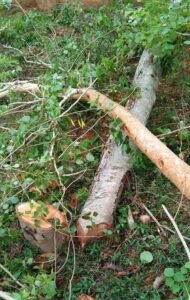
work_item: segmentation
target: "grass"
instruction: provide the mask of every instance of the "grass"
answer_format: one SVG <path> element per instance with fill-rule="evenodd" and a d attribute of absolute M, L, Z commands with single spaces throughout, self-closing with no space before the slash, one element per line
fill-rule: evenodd
<path fill-rule="evenodd" d="M 181 203 L 181 195 L 173 185 L 141 154 L 135 156 L 131 188 L 125 192 L 115 214 L 113 233 L 105 240 L 95 240 L 82 251 L 75 236 L 72 243 L 64 246 L 57 261 L 57 270 L 67 262 L 60 273 L 55 278 L 54 269 L 54 262 L 44 265 L 37 263 L 37 258 L 41 261 L 38 249 L 32 246 L 26 241 L 21 233 L 15 213 L 15 205 L 19 202 L 31 199 L 41 200 L 51 203 L 57 202 L 61 195 L 56 175 L 49 158 L 49 151 L 52 143 L 53 129 L 56 134 L 55 155 L 60 174 L 86 171 L 82 177 L 62 177 L 63 184 L 68 187 L 63 203 L 73 214 L 72 234 L 76 233 L 75 222 L 87 197 L 104 145 L 109 134 L 109 120 L 98 110 L 85 103 L 79 103 L 63 118 L 57 121 L 54 128 L 48 124 L 63 111 L 59 107 L 62 91 L 70 87 L 87 86 L 96 78 L 95 88 L 119 101 L 125 99 L 131 92 L 131 85 L 135 68 L 142 48 L 134 49 L 131 56 L 127 55 L 125 45 L 119 31 L 123 20 L 120 6 L 126 5 L 125 1 L 120 1 L 99 10 L 83 10 L 79 7 L 65 5 L 62 10 L 55 9 L 51 14 L 45 14 L 32 9 L 24 16 L 20 11 L 11 16 L 11 11 L 6 11 L 0 18 L 0 28 L 4 28 L 0 37 L 0 62 L 1 70 L 0 79 L 1 83 L 18 79 L 26 79 L 39 82 L 42 87 L 44 101 L 30 106 L 26 105 L 19 110 L 9 112 L 16 102 L 34 100 L 33 96 L 28 94 L 16 95 L 12 93 L 0 104 L 1 126 L 11 129 L 0 131 L 0 163 L 4 162 L 0 169 L 0 211 L 0 247 L 1 255 L 0 262 L 26 287 L 22 289 L 0 268 L 0 289 L 12 293 L 15 299 L 77 299 L 80 294 L 87 294 L 99 300 L 136 299 L 185 299 L 181 292 L 174 294 L 164 284 L 158 289 L 153 288 L 153 283 L 156 277 L 161 275 L 167 266 L 178 270 L 187 260 L 184 250 L 175 234 L 167 233 L 167 238 L 162 235 L 154 221 L 144 224 L 139 220 L 139 216 L 146 213 L 140 204 L 144 203 L 160 223 L 172 227 L 160 206 L 164 203 L 174 216 L 180 204 L 180 209 L 176 219 L 182 233 L 189 238 L 189 202 L 185 198 Z M 190 98 L 189 90 L 188 47 L 184 47 L 183 54 L 174 70 L 168 69 L 161 83 L 157 97 L 157 102 L 152 112 L 148 126 L 155 135 L 190 124 L 189 108 Z M 177 154 L 182 155 L 189 164 L 189 131 L 181 132 L 161 139 Z M 128 226 L 128 204 L 135 215 L 136 228 L 132 232 Z M 142 263 L 139 256 L 144 250 L 152 252 L 153 262 L 149 264 Z M 30 189 L 31 185 L 37 187 L 43 194 L 42 199 L 38 192 Z M 75 197 L 79 205 L 73 210 L 71 201 Z M 34 137 L 33 141 L 23 142 L 32 132 Z M 66 103 L 63 109 L 68 109 L 70 105 Z M 37 129 L 41 130 L 40 134 L 36 134 Z"/>

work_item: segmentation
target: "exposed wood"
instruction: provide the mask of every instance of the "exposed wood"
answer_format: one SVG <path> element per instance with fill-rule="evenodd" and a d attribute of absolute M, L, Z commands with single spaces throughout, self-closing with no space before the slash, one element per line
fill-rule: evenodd
<path fill-rule="evenodd" d="M 99 237 L 103 236 L 105 230 L 112 227 L 113 219 L 113 213 L 123 191 L 125 186 L 127 173 L 131 168 L 131 164 L 130 162 L 131 156 L 122 152 L 122 147 L 115 144 L 111 136 L 108 140 L 106 148 L 103 155 L 97 172 L 92 185 L 89 196 L 85 204 L 80 217 L 77 223 L 79 239 L 83 247 L 93 237 Z M 140 98 L 134 102 L 131 111 L 134 115 L 140 119 L 143 124 L 146 124 L 152 108 L 155 102 L 156 98 L 155 90 L 157 89 L 159 81 L 158 75 L 154 69 L 152 61 L 153 57 L 149 51 L 145 50 L 140 59 L 136 71 L 134 79 L 134 85 L 140 89 Z M 89 216 L 89 218 L 84 219 L 83 216 Z"/>
<path fill-rule="evenodd" d="M 64 235 L 53 226 L 52 220 L 59 220 L 59 227 L 67 227 L 68 223 L 66 217 L 64 213 L 59 211 L 55 206 L 43 204 L 42 208 L 41 206 L 34 201 L 30 202 L 27 202 L 19 204 L 16 209 L 19 220 L 24 236 L 28 240 L 33 244 L 39 247 L 44 252 L 53 252 L 59 250 L 62 245 L 64 241 Z"/>
<path fill-rule="evenodd" d="M 119 104 L 110 99 L 104 95 L 93 89 L 74 89 L 69 91 L 69 95 L 66 96 L 69 98 L 78 99 L 83 93 L 83 99 L 89 102 L 94 104 L 99 107 L 109 115 L 113 118 L 120 119 L 123 123 L 125 127 L 125 131 L 128 136 L 137 147 L 158 167 L 162 174 L 166 176 L 181 192 L 184 195 L 190 200 L 190 166 L 182 160 L 175 154 L 163 143 L 153 134 L 131 113 L 125 108 Z"/>

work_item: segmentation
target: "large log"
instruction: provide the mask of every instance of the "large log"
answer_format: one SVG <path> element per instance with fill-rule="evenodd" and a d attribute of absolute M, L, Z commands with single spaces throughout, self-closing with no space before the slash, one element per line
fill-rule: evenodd
<path fill-rule="evenodd" d="M 123 154 L 122 147 L 115 144 L 111 136 L 110 136 L 105 150 L 91 188 L 89 196 L 84 206 L 80 217 L 77 222 L 78 234 L 82 247 L 94 237 L 100 237 L 104 235 L 104 231 L 112 227 L 113 219 L 113 213 L 119 200 L 125 186 L 125 180 L 127 176 L 127 172 L 131 169 L 130 154 Z M 153 57 L 149 51 L 145 50 L 140 59 L 136 71 L 134 79 L 134 84 L 140 91 L 141 97 L 134 102 L 131 111 L 143 124 L 146 124 L 153 106 L 157 97 L 155 93 L 159 83 L 158 72 L 156 72 L 152 62 Z M 89 218 L 84 217 L 82 216 L 89 216 Z"/>
<path fill-rule="evenodd" d="M 105 112 L 112 118 L 121 120 L 123 122 L 125 131 L 127 135 L 136 146 L 158 167 L 162 174 L 166 176 L 181 192 L 185 196 L 190 200 L 190 166 L 182 160 L 175 154 L 163 143 L 142 124 L 134 115 L 125 108 L 119 104 L 110 99 L 104 95 L 93 89 L 84 88 L 82 89 L 74 89 L 70 90 L 62 102 L 68 99 L 82 99 L 87 101 L 95 105 L 100 108 Z"/>

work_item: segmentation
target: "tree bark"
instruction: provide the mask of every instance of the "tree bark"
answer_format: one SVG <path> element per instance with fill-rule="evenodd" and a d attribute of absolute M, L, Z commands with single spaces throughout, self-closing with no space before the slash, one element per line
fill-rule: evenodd
<path fill-rule="evenodd" d="M 94 104 L 100 108 L 107 113 L 110 117 L 114 118 L 119 119 L 123 122 L 125 129 L 126 134 L 137 147 L 158 167 L 162 174 L 166 176 L 181 192 L 185 196 L 190 200 L 190 166 L 182 160 L 175 154 L 163 143 L 153 134 L 131 113 L 125 108 L 119 104 L 110 99 L 104 95 L 93 89 L 83 88 L 85 89 L 76 89 L 70 90 L 68 95 L 66 96 L 64 100 L 71 98 L 76 99 L 82 98 L 90 103 Z"/>
<path fill-rule="evenodd" d="M 111 136 L 110 136 L 108 140 L 106 148 L 103 155 L 97 172 L 92 185 L 89 196 L 85 204 L 80 217 L 77 222 L 78 234 L 82 247 L 93 238 L 91 237 L 100 237 L 104 235 L 104 230 L 111 228 L 113 221 L 113 213 L 125 187 L 127 175 L 131 168 L 131 155 L 122 152 L 122 147 L 115 144 Z M 159 81 L 158 74 L 154 68 L 152 61 L 153 57 L 149 51 L 145 50 L 141 57 L 135 73 L 134 81 L 134 85 L 139 88 L 141 97 L 134 102 L 131 111 L 143 124 L 146 124 L 153 106 L 155 102 L 156 98 L 155 92 L 158 86 Z M 89 216 L 89 218 L 83 218 L 83 216 Z M 134 144 L 130 146 L 134 148 Z"/>

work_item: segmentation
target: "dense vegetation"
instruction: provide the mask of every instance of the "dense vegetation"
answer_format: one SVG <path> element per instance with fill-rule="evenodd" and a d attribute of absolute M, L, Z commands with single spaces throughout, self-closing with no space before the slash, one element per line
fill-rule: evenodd
<path fill-rule="evenodd" d="M 154 222 L 146 224 L 139 221 L 139 216 L 145 212 L 140 205 L 144 202 L 160 223 L 172 227 L 161 209 L 161 204 L 165 204 L 175 216 L 182 233 L 190 239 L 188 219 L 190 208 L 188 200 L 182 197 L 179 193 L 138 150 L 133 159 L 133 183 L 131 188 L 127 187 L 116 212 L 113 230 L 108 232 L 107 240 L 95 241 L 82 250 L 77 243 L 75 222 L 88 195 L 88 191 L 97 167 L 104 146 L 111 129 L 118 141 L 119 134 L 115 128 L 115 124 L 98 109 L 82 102 L 71 107 L 71 103 L 65 103 L 63 108 L 58 107 L 64 91 L 71 87 L 86 87 L 93 84 L 96 89 L 125 104 L 127 99 L 136 95 L 132 86 L 132 81 L 139 56 L 144 48 L 150 48 L 157 59 L 161 61 L 163 77 L 158 94 L 157 104 L 154 109 L 148 126 L 155 135 L 167 133 L 162 139 L 173 151 L 190 164 L 189 145 L 189 129 L 180 130 L 172 134 L 173 130 L 183 128 L 190 123 L 190 80 L 189 75 L 190 15 L 190 0 L 174 1 L 132 1 L 118 0 L 98 10 L 84 10 L 79 6 L 66 5 L 47 14 L 34 10 L 25 13 L 9 8 L 10 1 L 3 1 L 1 6 L 6 6 L 0 17 L 0 89 L 13 80 L 28 80 L 39 83 L 41 90 L 41 95 L 10 93 L 7 98 L 0 99 L 0 190 L 1 194 L 0 207 L 0 263 L 20 281 L 22 288 L 0 266 L 0 289 L 11 293 L 15 300 L 31 299 L 76 299 L 82 292 L 93 296 L 98 300 L 113 299 L 186 299 L 190 292 L 189 267 L 185 253 L 176 235 L 166 230 L 167 237 L 163 236 Z M 72 223 L 69 229 L 70 241 L 63 249 L 58 258 L 51 257 L 51 262 L 43 264 L 37 248 L 31 246 L 24 238 L 20 230 L 14 207 L 20 202 L 32 199 L 48 203 L 58 203 L 67 208 L 72 216 Z M 50 156 L 51 146 L 56 142 L 53 153 L 62 183 L 66 188 L 66 192 L 62 200 L 63 192 Z M 128 226 L 128 205 L 135 214 L 136 228 L 131 231 Z M 153 288 L 153 281 L 165 271 L 167 281 L 158 289 Z M 146 263 L 139 258 L 144 251 L 150 252 L 154 260 Z"/>

